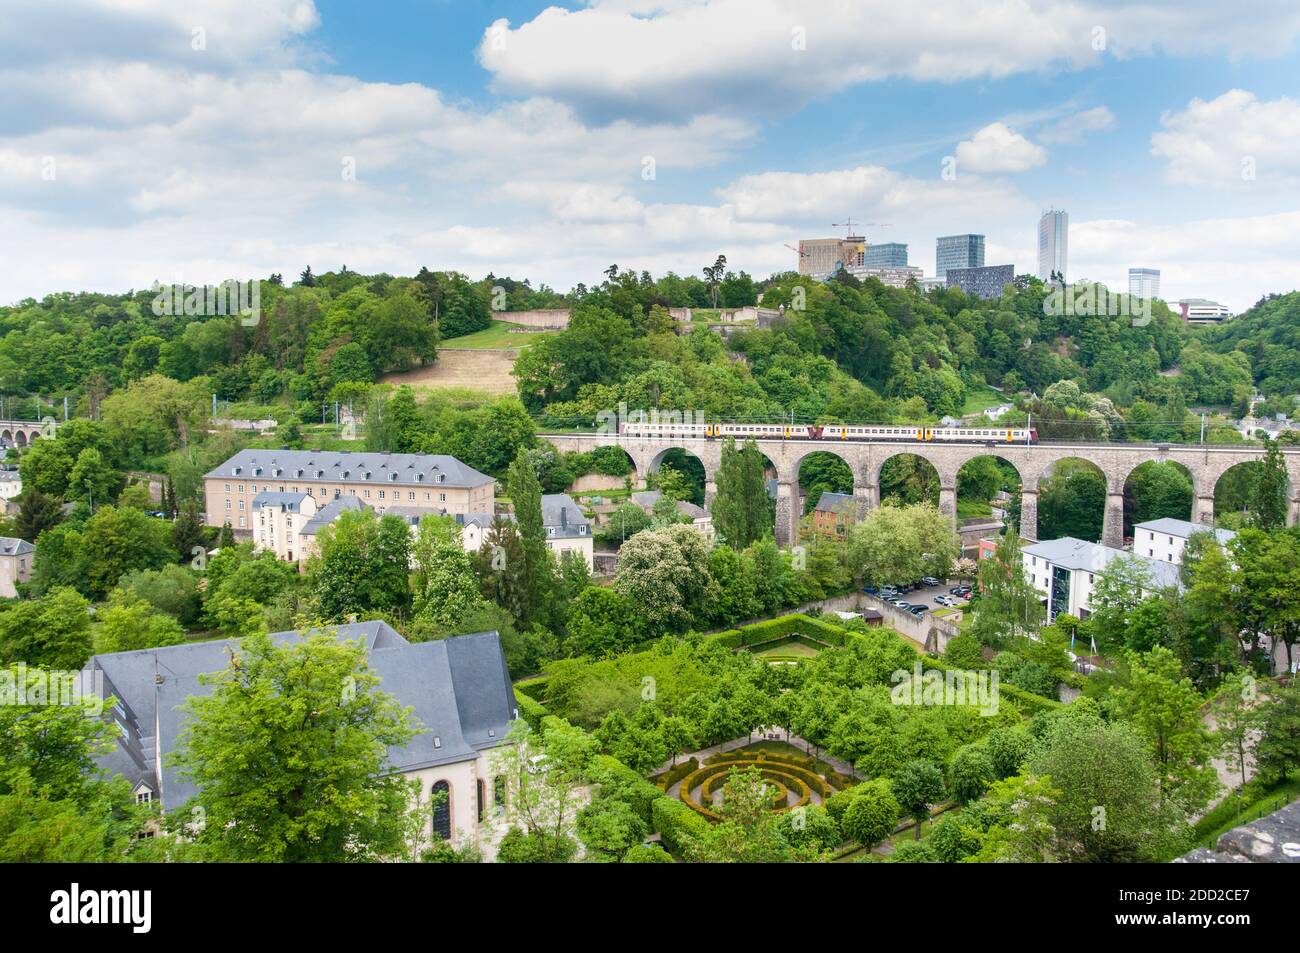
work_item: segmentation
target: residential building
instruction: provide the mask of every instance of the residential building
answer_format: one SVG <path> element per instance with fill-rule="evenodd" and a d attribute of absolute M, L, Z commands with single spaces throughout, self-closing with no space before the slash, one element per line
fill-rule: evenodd
<path fill-rule="evenodd" d="M 866 250 L 865 238 L 861 236 L 849 236 L 844 238 L 805 239 L 799 241 L 799 256 L 798 269 L 800 274 L 818 277 L 822 277 L 833 273 L 841 268 L 862 266 Z"/>
<path fill-rule="evenodd" d="M 852 495 L 826 491 L 821 494 L 812 512 L 812 523 L 814 531 L 821 535 L 842 540 L 856 521 L 857 506 Z"/>
<path fill-rule="evenodd" d="M 30 577 L 34 547 L 31 542 L 13 537 L 0 537 L 0 597 L 13 598 L 18 597 L 17 584 L 29 581 Z"/>
<path fill-rule="evenodd" d="M 582 559 L 590 571 L 594 566 L 594 543 L 591 524 L 579 506 L 566 494 L 546 494 L 541 497 L 543 524 L 546 532 L 548 548 L 556 555 L 557 560 L 562 559 L 566 552 Z"/>
<path fill-rule="evenodd" d="M 352 495 L 382 514 L 391 506 L 403 505 L 434 513 L 462 513 L 492 509 L 494 480 L 450 456 L 313 450 L 282 450 L 249 449 L 240 451 L 204 476 L 206 524 L 217 527 L 229 522 L 238 538 L 251 538 L 254 527 L 253 501 L 262 491 L 311 495 L 319 508 L 334 500 Z"/>
<path fill-rule="evenodd" d="M 7 501 L 13 500 L 21 494 L 23 486 L 18 466 L 6 464 L 0 467 L 0 500 Z"/>
<path fill-rule="evenodd" d="M 338 638 L 358 641 L 366 653 L 369 670 L 380 679 L 376 688 L 393 696 L 401 707 L 411 707 L 419 732 L 407 745 L 388 749 L 389 771 L 419 781 L 422 800 L 445 794 L 444 803 L 433 811 L 428 836 L 437 835 L 457 847 L 476 843 L 490 859 L 504 826 L 487 823 L 506 812 L 504 780 L 495 772 L 490 753 L 506 742 L 510 722 L 519 716 L 498 634 L 494 631 L 412 644 L 383 621 L 370 621 L 335 626 L 327 630 Z M 165 813 L 182 809 L 199 791 L 193 782 L 179 773 L 170 759 L 189 718 L 184 706 L 189 699 L 209 695 L 214 687 L 199 677 L 227 669 L 240 642 L 230 639 L 95 655 L 88 662 L 81 681 L 105 698 L 117 699 L 110 713 L 118 729 L 113 749 L 99 757 L 100 766 L 110 774 L 127 778 L 139 802 L 157 802 Z M 279 645 L 301 643 L 305 634 L 289 630 L 270 636 Z"/>
<path fill-rule="evenodd" d="M 1062 284 L 1066 281 L 1068 258 L 1068 213 L 1062 210 L 1048 209 L 1041 216 L 1038 227 L 1038 277 L 1045 281 L 1051 281 L 1053 274 L 1059 275 Z"/>
<path fill-rule="evenodd" d="M 1218 324 L 1229 319 L 1233 316 L 1231 311 L 1225 306 L 1212 300 L 1199 298 L 1178 300 L 1182 318 L 1187 324 L 1209 325 Z"/>
<path fill-rule="evenodd" d="M 984 298 L 996 298 L 1001 296 L 1004 287 L 1014 281 L 1014 265 L 1002 265 L 967 268 L 949 268 L 946 275 L 947 286 L 960 288 L 968 296 Z"/>
<path fill-rule="evenodd" d="M 871 245 L 866 248 L 863 257 L 863 265 L 869 267 L 908 267 L 908 244 L 891 242 Z"/>
<path fill-rule="evenodd" d="M 676 512 L 691 519 L 692 525 L 707 537 L 712 538 L 714 532 L 711 514 L 702 507 L 688 501 L 677 501 L 674 505 Z M 662 499 L 662 492 L 658 490 L 651 490 L 632 493 L 631 500 L 649 515 L 653 515 L 656 504 Z"/>
<path fill-rule="evenodd" d="M 259 551 L 272 551 L 281 561 L 294 562 L 302 556 L 301 535 L 304 528 L 317 512 L 315 498 L 305 493 L 281 493 L 277 491 L 261 491 L 253 501 L 253 539 L 255 549 Z"/>
<path fill-rule="evenodd" d="M 954 268 L 976 268 L 983 267 L 985 263 L 985 236 L 981 234 L 963 234 L 939 237 L 936 242 L 936 278 L 945 279 L 948 270 Z"/>
<path fill-rule="evenodd" d="M 915 281 L 919 283 L 924 277 L 923 271 L 920 267 L 910 266 L 873 266 L 869 265 L 845 269 L 857 279 L 875 278 L 888 286 L 899 288 L 905 288 L 909 281 Z"/>
<path fill-rule="evenodd" d="M 334 499 L 320 507 L 302 526 L 298 534 L 297 542 L 300 564 L 304 563 L 319 551 L 318 536 L 321 531 L 331 524 L 344 512 L 368 510 L 372 508 L 354 496 L 348 495 Z"/>
<path fill-rule="evenodd" d="M 1022 546 L 1021 552 L 1026 579 L 1043 594 L 1049 619 L 1054 619 L 1063 611 L 1082 619 L 1091 615 L 1090 601 L 1097 578 L 1116 558 L 1132 558 L 1146 567 L 1152 590 L 1180 584 L 1178 567 L 1175 563 L 1127 553 L 1122 550 L 1069 537 Z"/>
<path fill-rule="evenodd" d="M 1129 294 L 1141 300 L 1152 300 L 1159 297 L 1160 285 L 1160 270 L 1149 268 L 1130 268 L 1128 273 L 1129 285 Z"/>
<path fill-rule="evenodd" d="M 1229 530 L 1216 528 L 1210 525 L 1171 518 L 1163 518 L 1135 524 L 1132 549 L 1134 554 L 1181 565 L 1183 553 L 1188 539 L 1195 533 L 1212 533 L 1220 545 L 1226 546 L 1237 533 Z"/>

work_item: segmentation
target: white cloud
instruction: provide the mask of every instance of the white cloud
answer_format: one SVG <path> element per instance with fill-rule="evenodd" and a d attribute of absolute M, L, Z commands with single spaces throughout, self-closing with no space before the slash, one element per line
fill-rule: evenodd
<path fill-rule="evenodd" d="M 1212 100 L 1193 99 L 1183 111 L 1165 113 L 1161 118 L 1162 129 L 1151 136 L 1152 154 L 1167 161 L 1166 179 L 1177 184 L 1209 185 L 1227 188 L 1279 188 L 1300 185 L 1300 102 L 1286 97 L 1264 102 L 1248 91 L 1233 89 Z"/>
<path fill-rule="evenodd" d="M 942 82 L 1001 77 L 1059 67 L 1080 68 L 1100 63 L 1104 57 L 1146 55 L 1158 50 L 1264 55 L 1284 51 L 1300 33 L 1300 8 L 1289 0 L 1260 0 L 1246 17 L 1217 0 L 1185 0 L 1177 4 L 1133 4 L 1112 0 L 983 0 L 976 15 L 968 0 L 931 0 L 923 6 L 887 0 L 697 0 L 693 2 L 638 2 L 626 0 L 592 0 L 585 9 L 568 10 L 552 6 L 517 26 L 501 18 L 485 30 L 477 55 L 500 91 L 545 96 L 573 103 L 592 115 L 635 114 L 665 116 L 734 111 L 788 111 L 816 98 L 861 84 L 895 77 Z"/>
<path fill-rule="evenodd" d="M 1056 121 L 1042 131 L 1038 138 L 1049 144 L 1070 144 L 1084 141 L 1094 134 L 1111 130 L 1115 124 L 1115 116 L 1106 105 L 1073 113 Z"/>
<path fill-rule="evenodd" d="M 1020 172 L 1042 165 L 1046 160 L 1046 151 L 999 121 L 981 128 L 972 139 L 958 143 L 956 151 L 958 173 L 965 171 L 981 173 Z"/>

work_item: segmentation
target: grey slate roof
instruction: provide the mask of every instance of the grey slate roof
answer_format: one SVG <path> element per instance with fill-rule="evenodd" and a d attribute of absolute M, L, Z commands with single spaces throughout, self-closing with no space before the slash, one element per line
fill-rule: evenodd
<path fill-rule="evenodd" d="M 662 497 L 662 491 L 655 490 L 637 492 L 631 495 L 631 500 L 643 509 L 650 510 L 657 504 Z M 675 509 L 680 513 L 696 520 L 709 517 L 708 512 L 703 508 L 688 501 L 676 501 Z"/>
<path fill-rule="evenodd" d="M 1021 553 L 1037 557 L 1062 568 L 1098 573 L 1102 572 L 1116 559 L 1129 558 L 1146 567 L 1150 581 L 1155 588 L 1168 587 L 1181 587 L 1179 569 L 1176 564 L 1139 555 L 1099 544 L 1070 537 L 1058 538 L 1021 547 Z"/>
<path fill-rule="evenodd" d="M 301 530 L 301 535 L 316 535 L 319 531 L 333 522 L 344 511 L 358 511 L 369 508 L 365 503 L 355 496 L 345 495 L 332 500 L 316 512 Z"/>
<path fill-rule="evenodd" d="M 261 491 L 253 499 L 251 507 L 255 510 L 267 506 L 283 506 L 290 512 L 300 512 L 301 503 L 305 499 L 311 498 L 310 494 L 272 491 Z"/>
<path fill-rule="evenodd" d="M 8 555 L 13 556 L 29 554 L 35 551 L 32 543 L 22 539 L 10 537 L 0 537 L 0 555 Z"/>
<path fill-rule="evenodd" d="M 548 538 L 573 538 L 589 536 L 591 532 L 589 521 L 575 501 L 566 494 L 548 494 L 541 497 L 543 523 L 547 530 Z"/>
<path fill-rule="evenodd" d="M 1237 534 L 1233 531 L 1216 528 L 1210 525 L 1171 518 L 1162 518 L 1133 525 L 1135 529 L 1145 529 L 1153 532 L 1185 539 L 1198 532 L 1213 532 L 1220 545 L 1225 545 Z"/>
<path fill-rule="evenodd" d="M 844 512 L 854 507 L 854 499 L 852 495 L 826 491 L 822 493 L 815 507 L 816 512 Z"/>
<path fill-rule="evenodd" d="M 244 449 L 205 475 L 211 478 L 286 480 L 368 483 L 382 486 L 390 483 L 403 486 L 440 485 L 455 487 L 477 487 L 493 482 L 493 478 L 478 471 L 449 455 L 293 450 Z"/>
<path fill-rule="evenodd" d="M 378 689 L 394 696 L 400 705 L 413 708 L 419 732 L 408 745 L 387 752 L 393 771 L 404 772 L 473 758 L 481 750 L 501 744 L 516 713 L 512 687 L 496 631 L 412 645 L 381 620 L 330 627 L 339 639 L 358 640 L 367 652 L 370 669 L 380 678 Z M 239 640 L 223 640 L 92 656 L 86 668 L 103 676 L 103 695 L 119 698 L 118 719 L 124 730 L 115 749 L 99 760 L 105 771 L 126 777 L 132 784 L 147 783 L 167 811 L 181 806 L 197 793 L 193 784 L 177 775 L 167 758 L 185 728 L 187 716 L 180 708 L 188 698 L 210 694 L 212 686 L 201 684 L 197 676 L 226 668 Z M 271 635 L 277 644 L 302 641 L 302 633 L 291 631 Z"/>

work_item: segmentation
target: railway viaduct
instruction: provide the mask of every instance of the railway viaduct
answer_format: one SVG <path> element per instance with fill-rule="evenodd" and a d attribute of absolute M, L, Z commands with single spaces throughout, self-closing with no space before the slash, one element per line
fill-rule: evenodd
<path fill-rule="evenodd" d="M 1037 539 L 1038 484 L 1058 461 L 1077 457 L 1098 465 L 1108 483 L 1101 542 L 1117 548 L 1122 547 L 1124 486 L 1135 467 L 1151 461 L 1180 463 L 1190 472 L 1194 490 L 1193 520 L 1211 524 L 1214 517 L 1214 493 L 1218 480 L 1234 465 L 1263 459 L 1262 446 L 1082 443 L 1013 443 L 861 442 L 820 439 L 756 439 L 755 444 L 777 471 L 776 538 L 784 546 L 796 540 L 800 515 L 798 485 L 800 465 L 809 454 L 827 451 L 846 462 L 854 476 L 854 492 L 859 518 L 880 504 L 880 473 L 885 461 L 902 453 L 913 454 L 928 461 L 938 473 L 940 489 L 939 509 L 956 520 L 957 473 L 967 461 L 982 456 L 998 456 L 1014 466 L 1020 475 L 1022 488 L 1020 533 L 1027 538 Z M 540 434 L 560 452 L 585 452 L 601 446 L 619 445 L 630 455 L 640 481 L 657 470 L 667 452 L 678 448 L 701 460 L 706 478 L 706 509 L 713 503 L 723 441 L 694 437 L 625 437 L 614 433 Z M 1290 483 L 1288 524 L 1300 521 L 1300 448 L 1283 450 Z"/>
<path fill-rule="evenodd" d="M 53 419 L 48 417 L 46 421 L 14 420 L 0 420 L 0 446 L 7 447 L 24 447 L 43 435 L 45 428 L 49 427 Z"/>

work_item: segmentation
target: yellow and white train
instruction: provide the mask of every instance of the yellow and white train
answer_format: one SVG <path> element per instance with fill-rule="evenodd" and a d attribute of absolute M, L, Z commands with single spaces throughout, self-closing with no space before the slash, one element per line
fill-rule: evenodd
<path fill-rule="evenodd" d="M 619 434 L 627 437 L 724 439 L 729 436 L 737 439 L 830 440 L 876 442 L 881 441 L 964 443 L 1036 443 L 1038 439 L 1036 428 L 981 427 L 973 428 L 902 425 L 858 426 L 831 424 L 814 426 L 785 423 L 664 423 L 620 422 Z"/>

